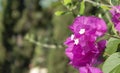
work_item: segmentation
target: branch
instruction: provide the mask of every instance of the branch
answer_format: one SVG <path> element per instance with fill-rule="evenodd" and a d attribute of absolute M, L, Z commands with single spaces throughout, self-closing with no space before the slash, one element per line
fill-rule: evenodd
<path fill-rule="evenodd" d="M 120 37 L 119 36 L 115 36 L 110 34 L 106 34 L 107 36 L 115 38 L 120 39 Z"/>
<path fill-rule="evenodd" d="M 85 1 L 95 5 L 102 6 L 113 7 L 110 5 L 103 4 L 89 0 L 83 0 Z"/>
<path fill-rule="evenodd" d="M 32 39 L 25 39 L 32 43 L 37 45 L 40 46 L 47 48 L 55 49 L 58 48 L 62 48 L 64 46 L 62 45 L 57 45 L 51 44 L 41 43 Z"/>

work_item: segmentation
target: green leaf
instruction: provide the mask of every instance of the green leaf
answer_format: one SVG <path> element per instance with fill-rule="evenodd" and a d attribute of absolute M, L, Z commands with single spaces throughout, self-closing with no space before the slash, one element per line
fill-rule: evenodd
<path fill-rule="evenodd" d="M 72 0 L 63 0 L 63 4 L 66 5 L 70 4 L 71 2 L 72 4 Z"/>
<path fill-rule="evenodd" d="M 120 65 L 119 65 L 113 69 L 110 73 L 120 73 Z"/>
<path fill-rule="evenodd" d="M 117 51 L 118 46 L 120 43 L 120 39 L 114 38 L 110 38 L 107 43 L 106 50 L 105 48 L 105 53 L 109 54 L 110 55 Z"/>
<path fill-rule="evenodd" d="M 117 30 L 116 30 L 114 25 L 112 25 L 112 29 L 113 33 L 117 35 Z"/>
<path fill-rule="evenodd" d="M 113 54 L 109 57 L 108 58 L 104 63 L 102 69 L 104 73 L 110 73 L 113 69 L 119 65 L 120 65 L 120 52 L 115 53 Z M 113 46 L 114 46 L 114 45 L 113 44 Z"/>
<path fill-rule="evenodd" d="M 66 13 L 65 11 L 57 11 L 56 10 L 55 15 L 58 16 L 62 15 Z"/>
<path fill-rule="evenodd" d="M 100 6 L 101 8 L 106 10 L 110 10 L 110 8 L 106 6 Z"/>
<path fill-rule="evenodd" d="M 80 12 L 79 10 L 80 15 L 83 15 L 85 10 L 85 4 L 84 0 L 80 3 Z"/>

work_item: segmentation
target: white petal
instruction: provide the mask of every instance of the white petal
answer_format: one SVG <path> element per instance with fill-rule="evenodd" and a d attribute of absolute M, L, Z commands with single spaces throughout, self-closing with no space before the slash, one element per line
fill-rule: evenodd
<path fill-rule="evenodd" d="M 74 35 L 72 33 L 71 38 L 71 40 L 74 40 Z"/>
<path fill-rule="evenodd" d="M 79 39 L 75 39 L 74 42 L 74 44 L 78 45 L 79 43 Z"/>
<path fill-rule="evenodd" d="M 84 34 L 85 33 L 85 29 L 80 29 L 79 34 Z"/>

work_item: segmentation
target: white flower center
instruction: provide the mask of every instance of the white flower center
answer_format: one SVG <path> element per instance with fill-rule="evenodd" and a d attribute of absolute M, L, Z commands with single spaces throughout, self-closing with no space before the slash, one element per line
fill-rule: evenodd
<path fill-rule="evenodd" d="M 71 40 L 74 40 L 74 35 L 72 33 L 71 38 Z"/>
<path fill-rule="evenodd" d="M 78 45 L 79 43 L 79 39 L 75 39 L 74 42 L 74 44 Z"/>
<path fill-rule="evenodd" d="M 116 12 L 119 13 L 120 13 L 120 10 L 116 8 Z"/>
<path fill-rule="evenodd" d="M 85 33 L 85 29 L 80 29 L 79 34 L 84 34 Z"/>

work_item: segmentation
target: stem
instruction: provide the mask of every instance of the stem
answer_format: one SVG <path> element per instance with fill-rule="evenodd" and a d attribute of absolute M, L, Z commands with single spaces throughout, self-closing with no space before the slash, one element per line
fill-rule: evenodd
<path fill-rule="evenodd" d="M 32 39 L 27 39 L 27 38 L 25 39 L 32 43 L 38 45 L 36 46 L 41 46 L 47 48 L 55 49 L 58 48 L 62 48 L 64 46 L 62 45 L 57 45 L 51 44 L 47 44 L 39 42 L 36 41 Z"/>
<path fill-rule="evenodd" d="M 105 52 L 104 55 L 109 57 L 110 55 L 109 54 Z"/>
<path fill-rule="evenodd" d="M 59 0 L 62 5 L 70 12 L 72 13 L 74 17 L 78 16 L 75 14 L 73 9 L 71 9 L 63 4 L 61 1 L 62 0 Z"/>
<path fill-rule="evenodd" d="M 111 3 L 113 2 L 110 0 L 109 2 L 111 6 L 115 6 Z"/>
<path fill-rule="evenodd" d="M 120 37 L 108 34 L 105 35 L 109 35 L 107 36 L 111 37 L 115 38 L 120 39 Z"/>
<path fill-rule="evenodd" d="M 74 17 L 76 17 L 76 15 L 72 9 L 71 11 Z"/>
<path fill-rule="evenodd" d="M 83 0 L 85 1 L 95 5 L 102 6 L 113 7 L 110 5 L 103 4 L 89 0 Z"/>

